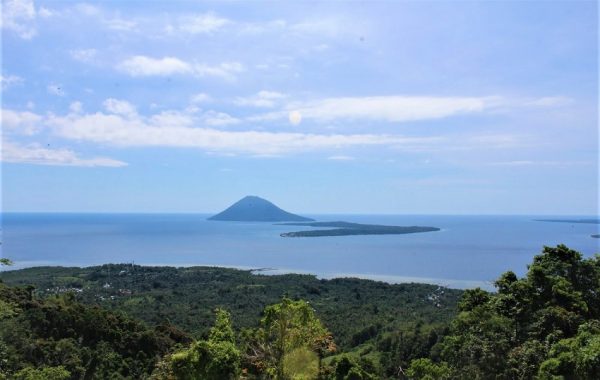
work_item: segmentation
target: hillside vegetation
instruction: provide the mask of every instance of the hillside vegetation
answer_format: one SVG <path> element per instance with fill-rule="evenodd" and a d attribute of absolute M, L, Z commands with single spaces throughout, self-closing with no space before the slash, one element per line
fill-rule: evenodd
<path fill-rule="evenodd" d="M 600 369 L 600 256 L 584 259 L 579 253 L 562 246 L 546 247 L 533 261 L 523 279 L 508 271 L 498 278 L 496 294 L 477 289 L 463 292 L 419 284 L 392 285 L 357 279 L 319 280 L 309 275 L 262 276 L 243 271 L 215 268 L 161 268 L 115 265 L 87 268 L 37 268 L 3 273 L 4 284 L 0 284 L 0 372 L 5 378 L 30 379 L 340 379 L 596 379 Z"/>

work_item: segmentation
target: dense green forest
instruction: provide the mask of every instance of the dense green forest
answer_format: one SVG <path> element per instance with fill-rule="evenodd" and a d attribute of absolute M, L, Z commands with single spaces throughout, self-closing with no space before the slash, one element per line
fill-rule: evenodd
<path fill-rule="evenodd" d="M 586 258 L 565 246 L 547 247 L 533 259 L 526 275 L 520 279 L 512 272 L 503 273 L 496 282 L 497 292 L 491 293 L 478 289 L 461 291 L 420 284 L 392 285 L 373 281 L 353 279 L 319 280 L 313 276 L 297 275 L 266 276 L 238 270 L 202 267 L 180 268 L 113 265 L 85 268 L 65 268 L 49 267 L 3 272 L 0 287 L 0 378 L 35 379 L 387 379 L 597 379 L 600 372 L 600 257 Z"/>

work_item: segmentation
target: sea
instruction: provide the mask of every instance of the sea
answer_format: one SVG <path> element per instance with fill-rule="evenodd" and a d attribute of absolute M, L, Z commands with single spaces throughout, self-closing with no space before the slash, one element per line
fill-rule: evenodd
<path fill-rule="evenodd" d="M 111 263 L 128 263 L 157 266 L 214 266 L 246 269 L 262 274 L 300 273 L 316 275 L 320 278 L 357 277 L 393 283 L 411 282 L 430 283 L 455 288 L 481 288 L 493 290 L 493 281 L 508 269 L 523 276 L 534 256 L 542 251 L 543 247 L 564 244 L 588 257 L 600 252 L 600 239 L 590 237 L 599 233 L 600 224 L 544 222 L 535 219 L 598 219 L 598 216 L 494 216 L 464 215 L 460 216 L 438 215 L 307 215 L 319 221 L 343 221 L 372 224 L 439 227 L 440 231 L 414 234 L 284 238 L 281 233 L 308 229 L 306 227 L 284 226 L 271 223 L 206 221 L 208 214 L 1 213 L 2 240 L 1 256 L 13 260 L 13 269 L 37 266 L 90 266 Z"/>

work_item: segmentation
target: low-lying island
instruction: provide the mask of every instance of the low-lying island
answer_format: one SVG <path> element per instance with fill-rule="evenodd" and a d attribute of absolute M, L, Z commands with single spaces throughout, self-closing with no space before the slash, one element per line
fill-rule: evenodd
<path fill-rule="evenodd" d="M 297 223 L 281 223 L 277 225 L 314 227 L 323 228 L 329 228 L 331 229 L 308 230 L 283 233 L 280 234 L 281 237 L 313 237 L 336 236 L 363 235 L 378 235 L 401 234 L 406 234 L 438 231 L 441 229 L 436 227 L 416 226 L 398 226 L 376 225 L 354 223 L 338 221 L 332 222 L 319 222 Z"/>

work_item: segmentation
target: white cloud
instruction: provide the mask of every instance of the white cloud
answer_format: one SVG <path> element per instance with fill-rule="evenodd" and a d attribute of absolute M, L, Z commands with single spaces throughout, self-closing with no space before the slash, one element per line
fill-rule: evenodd
<path fill-rule="evenodd" d="M 259 92 L 255 95 L 250 97 L 238 97 L 234 100 L 234 104 L 241 106 L 262 107 L 266 108 L 270 108 L 274 107 L 277 103 L 287 96 L 279 92 L 269 91 L 264 90 Z"/>
<path fill-rule="evenodd" d="M 74 6 L 74 9 L 76 12 L 86 16 L 96 16 L 100 14 L 101 12 L 99 8 L 91 4 L 87 3 L 79 3 Z"/>
<path fill-rule="evenodd" d="M 49 84 L 47 87 L 47 92 L 50 94 L 58 96 L 64 96 L 65 94 L 63 87 L 59 84 Z"/>
<path fill-rule="evenodd" d="M 211 76 L 220 77 L 227 80 L 233 80 L 236 74 L 244 71 L 244 66 L 237 62 L 224 62 L 217 65 L 211 65 L 200 63 L 192 64 L 174 57 L 166 57 L 158 59 L 145 56 L 135 56 L 124 60 L 116 68 L 132 76 L 165 76 L 179 74 L 189 74 L 200 77 Z"/>
<path fill-rule="evenodd" d="M 354 157 L 343 155 L 334 155 L 336 156 L 332 156 L 328 157 L 329 160 L 340 161 L 351 161 L 355 159 Z"/>
<path fill-rule="evenodd" d="M 82 104 L 81 102 L 77 101 L 73 102 L 72 102 L 69 107 L 70 112 L 75 113 L 81 113 L 83 109 Z"/>
<path fill-rule="evenodd" d="M 201 77 L 208 76 L 212 76 L 219 77 L 226 80 L 231 80 L 235 79 L 236 74 L 243 72 L 244 68 L 242 64 L 238 62 L 224 62 L 217 65 L 197 64 L 193 65 L 193 70 L 194 74 Z"/>
<path fill-rule="evenodd" d="M 161 127 L 189 127 L 193 126 L 194 122 L 194 118 L 188 114 L 183 113 L 176 111 L 164 111 L 160 113 L 152 116 L 151 116 L 149 120 L 150 124 Z"/>
<path fill-rule="evenodd" d="M 328 122 L 336 120 L 368 120 L 392 122 L 401 122 L 438 119 L 465 114 L 481 113 L 487 111 L 526 106 L 541 106 L 546 107 L 566 104 L 568 98 L 558 97 L 534 99 L 508 99 L 497 96 L 475 97 L 445 97 L 423 96 L 374 96 L 372 97 L 351 97 L 329 98 L 312 101 L 287 103 L 284 110 L 247 117 L 248 121 L 260 121 L 279 120 L 287 118 L 291 112 L 295 112 L 305 119 L 311 119 L 318 122 Z"/>
<path fill-rule="evenodd" d="M 104 100 L 103 105 L 108 112 L 111 113 L 121 115 L 128 117 L 134 117 L 137 113 L 136 108 L 129 102 L 112 98 Z"/>
<path fill-rule="evenodd" d="M 236 124 L 240 122 L 240 120 L 231 116 L 231 115 L 221 112 L 212 111 L 208 111 L 202 115 L 202 121 L 205 125 L 213 127 L 224 126 Z"/>
<path fill-rule="evenodd" d="M 15 85 L 19 84 L 23 82 L 23 79 L 17 76 L 13 75 L 3 76 L 5 75 L 0 75 L 0 82 L 2 90 L 4 90 L 14 85 Z"/>
<path fill-rule="evenodd" d="M 187 63 L 175 57 L 166 57 L 159 59 L 143 56 L 134 56 L 122 62 L 118 65 L 118 69 L 132 76 L 166 76 L 176 74 L 181 74 L 190 73 L 192 70 L 191 66 Z"/>
<path fill-rule="evenodd" d="M 525 102 L 525 105 L 532 106 L 550 107 L 557 106 L 563 106 L 572 104 L 575 101 L 571 98 L 560 96 L 553 96 L 551 97 L 544 97 L 532 100 Z"/>
<path fill-rule="evenodd" d="M 69 52 L 72 58 L 76 60 L 81 62 L 88 63 L 93 61 L 97 54 L 97 50 L 95 49 L 79 49 L 77 50 L 72 50 Z"/>
<path fill-rule="evenodd" d="M 127 166 L 127 163 L 117 160 L 105 157 L 81 158 L 73 151 L 66 149 L 52 149 L 35 144 L 31 144 L 24 146 L 12 143 L 7 141 L 3 141 L 0 155 L 3 162 L 16 163 L 22 163 L 42 165 L 67 166 L 94 167 L 120 167 Z"/>
<path fill-rule="evenodd" d="M 0 119 L 3 131 L 10 131 L 14 133 L 26 135 L 32 135 L 38 133 L 41 128 L 40 123 L 43 118 L 37 114 L 27 111 L 21 112 L 8 109 L 3 109 L 0 115 Z"/>
<path fill-rule="evenodd" d="M 33 0 L 7 0 L 2 2 L 1 15 L 2 13 L 2 28 L 15 32 L 20 38 L 28 40 L 34 37 L 38 33 L 35 26 L 36 12 Z"/>
<path fill-rule="evenodd" d="M 109 29 L 120 31 L 131 31 L 135 30 L 137 26 L 137 22 L 130 20 L 126 20 L 118 17 L 116 18 L 105 19 L 103 22 Z"/>
<path fill-rule="evenodd" d="M 198 14 L 184 17 L 178 20 L 176 27 L 169 28 L 170 31 L 180 31 L 191 34 L 208 34 L 216 31 L 220 29 L 231 22 L 230 20 L 218 16 L 211 12 L 202 14 Z"/>
<path fill-rule="evenodd" d="M 286 108 L 295 110 L 301 113 L 303 118 L 321 121 L 330 121 L 336 119 L 365 119 L 382 120 L 392 122 L 408 121 L 426 119 L 435 119 L 460 114 L 480 112 L 496 103 L 498 98 L 492 97 L 477 98 L 473 97 L 423 97 L 401 96 L 377 96 L 375 97 L 361 97 L 329 98 L 314 102 L 291 104 Z"/>
<path fill-rule="evenodd" d="M 114 114 L 94 113 L 96 114 L 57 116 L 51 115 L 45 120 L 53 129 L 55 134 L 63 138 L 125 147 L 136 146 L 190 147 L 212 152 L 231 153 L 241 153 L 257 155 L 274 155 L 323 149 L 376 145 L 383 146 L 397 146 L 419 144 L 422 140 L 418 138 L 407 138 L 400 136 L 365 134 L 346 135 L 336 134 L 319 134 L 285 133 L 250 131 L 223 131 L 205 126 L 207 125 L 190 127 L 182 123 L 176 123 L 157 125 L 158 120 L 155 116 L 145 119 L 138 117 L 130 119 Z"/>
<path fill-rule="evenodd" d="M 39 16 L 43 18 L 49 18 L 57 15 L 57 12 L 53 10 L 44 7 L 40 7 L 38 13 Z"/>
<path fill-rule="evenodd" d="M 194 95 L 193 95 L 190 100 L 191 103 L 197 104 L 202 103 L 206 103 L 212 101 L 212 97 L 205 93 L 199 93 Z"/>

